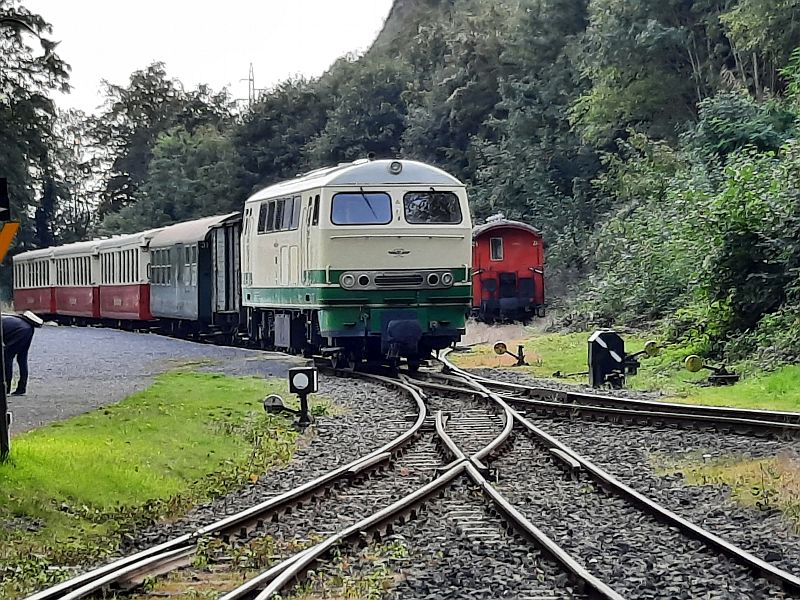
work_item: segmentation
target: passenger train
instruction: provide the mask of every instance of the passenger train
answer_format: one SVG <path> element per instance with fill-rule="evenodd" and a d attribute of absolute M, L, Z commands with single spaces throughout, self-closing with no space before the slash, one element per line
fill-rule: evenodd
<path fill-rule="evenodd" d="M 244 338 L 255 346 L 330 357 L 337 367 L 368 360 L 396 362 L 403 357 L 413 367 L 434 351 L 456 343 L 465 331 L 465 320 L 471 308 L 471 262 L 472 230 L 465 185 L 439 168 L 409 160 L 362 160 L 314 171 L 263 189 L 247 199 L 242 212 L 205 218 L 138 233 L 26 252 L 14 256 L 14 307 L 72 323 L 102 323 L 129 328 L 143 328 L 228 342 Z"/>

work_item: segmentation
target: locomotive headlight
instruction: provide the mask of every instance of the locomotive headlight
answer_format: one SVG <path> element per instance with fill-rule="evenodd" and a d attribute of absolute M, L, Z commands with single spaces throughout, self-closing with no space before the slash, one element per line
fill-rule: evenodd
<path fill-rule="evenodd" d="M 401 162 L 397 161 L 393 161 L 389 164 L 388 169 L 389 173 L 393 175 L 397 175 L 401 173 L 403 167 Z"/>
<path fill-rule="evenodd" d="M 369 275 L 365 274 L 363 274 L 358 277 L 358 284 L 363 287 L 365 287 L 369 285 L 371 280 L 370 279 Z"/>
<path fill-rule="evenodd" d="M 351 288 L 355 285 L 356 281 L 355 276 L 349 273 L 346 273 L 341 276 L 340 281 L 340 285 L 344 288 Z"/>
<path fill-rule="evenodd" d="M 450 286 L 452 285 L 454 281 L 454 277 L 453 276 L 450 272 L 447 272 L 442 274 L 441 279 L 442 284 L 446 286 Z"/>
<path fill-rule="evenodd" d="M 427 277 L 427 281 L 430 286 L 435 286 L 439 284 L 440 279 L 438 274 L 434 273 L 430 273 Z"/>

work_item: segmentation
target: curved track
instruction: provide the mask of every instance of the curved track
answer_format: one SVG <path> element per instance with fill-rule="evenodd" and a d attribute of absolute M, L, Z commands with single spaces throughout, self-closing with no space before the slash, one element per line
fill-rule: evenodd
<path fill-rule="evenodd" d="M 326 538 L 288 557 L 221 597 L 225 600 L 266 600 L 286 591 L 311 568 L 343 544 L 387 532 L 418 516 L 423 506 L 435 500 L 446 490 L 466 487 L 479 491 L 492 513 L 500 517 L 494 526 L 461 496 L 449 500 L 449 511 L 462 520 L 460 527 L 480 539 L 497 543 L 503 529 L 511 528 L 519 539 L 534 546 L 576 585 L 579 596 L 620 600 L 623 596 L 613 589 L 615 583 L 554 528 L 541 507 L 516 493 L 515 482 L 531 480 L 543 492 L 547 482 L 583 480 L 616 498 L 613 510 L 629 515 L 639 512 L 651 519 L 654 533 L 660 527 L 672 528 L 691 545 L 699 542 L 706 548 L 701 555 L 721 554 L 734 583 L 750 578 L 749 572 L 770 582 L 755 581 L 775 594 L 800 594 L 800 579 L 731 544 L 660 505 L 615 478 L 537 426 L 514 407 L 532 401 L 576 408 L 558 401 L 521 398 L 521 392 L 530 393 L 530 388 L 471 376 L 443 359 L 446 373 L 431 372 L 394 379 L 372 375 L 367 377 L 398 389 L 412 397 L 418 410 L 414 423 L 397 438 L 361 458 L 258 505 L 150 549 L 121 559 L 32 596 L 28 600 L 73 600 L 107 591 L 116 586 L 130 585 L 185 565 L 191 560 L 200 539 L 210 536 L 227 538 L 245 536 L 272 518 L 274 527 L 281 528 L 286 510 L 298 510 L 304 501 L 325 495 L 316 502 L 338 507 L 341 519 L 317 519 L 313 502 L 302 508 L 310 522 L 321 525 L 314 530 L 326 532 Z M 800 424 L 759 413 L 759 418 L 722 415 L 723 423 L 746 421 L 757 421 L 765 429 Z M 519 464 L 532 464 L 507 482 L 490 483 L 496 465 Z M 682 422 L 698 415 L 705 424 L 710 415 L 701 411 L 694 415 L 687 412 L 665 413 Z M 600 409 L 641 411 L 629 408 L 589 407 Z M 609 515 L 612 527 L 625 527 Z M 402 463 L 405 476 L 400 478 L 397 467 Z M 550 479 L 535 479 L 546 470 Z M 416 477 L 407 478 L 409 467 Z"/>

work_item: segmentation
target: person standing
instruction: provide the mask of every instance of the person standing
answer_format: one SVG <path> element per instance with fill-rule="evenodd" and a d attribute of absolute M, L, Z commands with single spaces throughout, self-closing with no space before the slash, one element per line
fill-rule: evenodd
<path fill-rule="evenodd" d="M 20 374 L 16 389 L 11 395 L 26 395 L 28 376 L 28 366 L 27 361 L 29 349 L 34 335 L 35 329 L 43 325 L 43 320 L 32 312 L 27 311 L 20 315 L 2 315 L 2 331 L 4 347 L 4 365 L 6 384 L 6 391 L 10 393 L 13 374 L 13 362 L 16 357 Z"/>

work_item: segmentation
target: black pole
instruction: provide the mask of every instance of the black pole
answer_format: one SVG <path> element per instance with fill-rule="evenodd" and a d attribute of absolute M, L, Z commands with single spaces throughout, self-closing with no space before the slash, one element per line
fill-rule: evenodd
<path fill-rule="evenodd" d="M 311 418 L 309 412 L 308 402 L 308 398 L 306 393 L 299 394 L 300 400 L 300 410 L 298 424 L 301 428 L 307 427 L 311 422 Z"/>
<path fill-rule="evenodd" d="M 8 412 L 7 397 L 7 387 L 8 383 L 5 378 L 5 349 L 2 330 L 2 326 L 0 323 L 0 362 L 2 365 L 2 376 L 0 376 L 0 380 L 2 380 L 2 385 L 0 391 L 0 461 L 5 461 L 9 455 L 10 451 L 10 416 Z"/>

